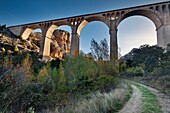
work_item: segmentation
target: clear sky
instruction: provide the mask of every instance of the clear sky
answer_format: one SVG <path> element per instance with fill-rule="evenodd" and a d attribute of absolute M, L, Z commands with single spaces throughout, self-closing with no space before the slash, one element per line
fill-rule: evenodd
<path fill-rule="evenodd" d="M 5 24 L 8 26 L 20 24 L 30 23 L 32 22 L 43 21 L 51 19 L 55 19 L 79 15 L 99 12 L 104 11 L 117 9 L 124 8 L 152 3 L 167 1 L 168 0 L 1 0 L 0 3 L 0 24 Z M 156 36 L 155 27 L 153 23 L 148 19 L 144 17 L 130 17 L 126 19 L 119 25 L 118 30 L 118 45 L 121 49 L 121 54 L 123 55 L 130 51 L 133 47 L 138 47 L 142 44 L 148 43 L 149 44 L 153 45 L 157 43 Z M 98 41 L 99 41 L 104 38 L 106 38 L 109 42 L 109 31 L 106 25 L 101 22 L 91 22 L 84 27 L 81 33 L 80 44 L 80 49 L 84 51 L 85 52 L 89 52 L 90 50 L 90 42 L 92 38 L 93 38 Z M 63 28 L 70 31 L 70 27 L 68 27 L 63 26 L 59 28 Z"/>

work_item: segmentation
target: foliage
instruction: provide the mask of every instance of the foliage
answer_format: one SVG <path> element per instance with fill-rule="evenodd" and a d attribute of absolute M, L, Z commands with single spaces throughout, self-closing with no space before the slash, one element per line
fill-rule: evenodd
<path fill-rule="evenodd" d="M 99 69 L 97 63 L 87 58 L 85 58 L 80 56 L 76 58 L 70 58 L 66 59 L 64 64 L 65 72 L 67 83 L 70 88 L 69 89 L 75 92 L 78 91 L 86 93 L 87 91 L 91 91 L 95 90 L 100 89 L 100 84 L 100 77 Z M 97 81 L 99 82 L 99 83 L 94 82 Z M 105 85 L 107 83 L 106 81 Z M 98 84 L 99 84 L 99 85 L 95 85 Z M 104 81 L 104 78 L 103 80 Z"/>
<path fill-rule="evenodd" d="M 126 71 L 127 76 L 133 76 L 131 77 L 136 76 L 143 76 L 143 74 L 144 72 L 142 68 L 138 66 L 139 67 L 136 67 L 128 68 Z"/>
<path fill-rule="evenodd" d="M 71 103 L 70 105 L 66 106 L 61 110 L 57 109 L 54 111 L 57 113 L 108 113 L 117 112 L 122 108 L 124 104 L 130 97 L 132 93 L 132 89 L 129 84 L 122 82 L 121 81 L 121 85 L 118 88 L 114 89 L 107 93 L 102 93 L 98 91 L 93 93 L 91 93 L 87 95 L 83 98 L 82 98 L 75 103 Z"/>
<path fill-rule="evenodd" d="M 156 46 L 152 46 L 144 45 L 145 46 L 141 46 L 139 49 L 135 49 L 135 51 L 133 51 L 133 58 L 130 60 L 125 61 L 127 62 L 122 62 L 120 68 L 124 68 L 125 66 L 123 65 L 126 65 L 126 67 L 125 71 L 121 71 L 121 73 L 128 77 L 133 77 L 133 80 L 137 80 L 138 81 L 156 88 L 168 94 L 169 94 L 170 90 L 169 91 L 170 85 L 170 79 L 169 81 L 170 75 L 170 51 L 163 51 L 165 50 L 161 48 Z M 143 77 L 140 77 L 141 76 Z"/>
<path fill-rule="evenodd" d="M 15 68 L 12 64 L 12 59 L 8 57 L 6 57 L 4 61 L 4 72 L 0 77 L 0 93 L 1 91 L 0 96 L 0 108 L 2 111 L 6 111 L 11 112 L 7 110 L 11 110 L 14 111 L 20 109 L 17 107 L 21 107 L 22 106 L 17 106 L 16 103 L 20 103 L 20 101 L 19 97 L 23 94 L 24 90 L 28 84 L 30 79 L 31 73 L 29 62 L 29 57 L 28 57 L 21 62 L 21 64 L 18 64 Z"/>
<path fill-rule="evenodd" d="M 164 69 L 166 65 L 170 65 L 167 63 L 166 63 L 168 60 L 169 55 L 168 53 L 164 53 L 164 49 L 160 48 L 162 47 L 154 46 L 144 45 L 139 48 L 140 49 L 135 49 L 133 52 L 133 58 L 131 60 L 129 59 L 124 63 L 122 63 L 120 67 L 122 68 L 122 67 L 124 68 L 126 63 L 127 72 L 128 70 L 128 72 L 132 71 L 130 72 L 134 73 L 132 72 L 135 68 L 144 72 L 144 75 L 148 76 L 151 73 L 157 68 L 159 68 L 159 70 L 162 66 L 163 68 L 161 69 Z M 137 68 L 135 67 L 139 67 L 142 69 Z"/>
<path fill-rule="evenodd" d="M 58 62 L 53 62 L 43 63 L 39 61 L 35 54 L 31 54 L 23 52 L 24 53 L 18 53 L 13 55 L 2 55 L 1 70 L 2 70 L 0 78 L 0 112 L 25 112 L 30 111 L 41 112 L 47 109 L 53 109 L 57 107 L 58 109 L 62 109 L 62 105 L 63 106 L 70 104 L 70 102 L 74 102 L 81 98 L 83 94 L 84 95 L 93 92 L 93 91 L 110 92 L 112 87 L 113 89 L 117 83 L 113 76 L 109 76 L 107 71 L 107 67 L 111 66 L 101 63 L 99 67 L 99 63 L 88 58 L 80 56 L 76 58 L 66 58 L 64 62 L 59 61 L 59 66 L 55 65 Z M 100 74 L 99 72 L 100 69 Z"/>
<path fill-rule="evenodd" d="M 120 73 L 124 73 L 125 72 L 127 67 L 125 62 L 120 62 L 119 71 Z"/>
<path fill-rule="evenodd" d="M 132 61 L 132 66 L 137 66 L 143 63 L 146 65 L 148 65 L 145 63 L 153 63 L 157 64 L 160 60 L 161 59 L 164 52 L 164 51 L 165 50 L 160 47 L 156 46 L 142 45 L 144 46 L 140 46 L 140 48 L 135 50 L 133 53 L 134 53 L 134 56 L 132 60 L 133 62 Z M 149 60 L 153 60 L 151 59 L 157 60 L 153 62 L 152 61 L 148 62 Z"/>
<path fill-rule="evenodd" d="M 96 62 L 97 64 L 98 70 L 100 75 L 106 75 L 115 76 L 116 77 L 118 75 L 119 71 L 119 67 L 114 65 L 112 62 L 100 60 Z"/>
<path fill-rule="evenodd" d="M 58 82 L 58 86 L 59 86 L 58 88 L 59 92 L 62 92 L 60 93 L 65 92 L 66 78 L 65 80 L 64 68 L 62 64 L 62 63 L 61 61 L 59 68 L 59 76 L 60 80 Z"/>
<path fill-rule="evenodd" d="M 92 38 L 91 44 L 91 48 L 90 48 L 92 52 L 92 55 L 95 60 L 101 60 L 108 61 L 109 59 L 109 47 L 106 39 L 101 40 L 99 45 L 99 43 L 98 43 L 93 39 Z"/>
<path fill-rule="evenodd" d="M 31 67 L 32 73 L 33 71 L 34 76 L 38 75 L 40 70 L 41 69 L 42 69 L 44 65 L 45 67 L 45 63 L 40 61 L 38 57 L 38 54 L 34 53 L 32 53 L 30 57 L 31 57 L 32 62 Z M 24 53 L 24 54 L 28 54 L 26 53 Z M 22 53 L 22 54 L 23 54 L 23 53 Z"/>

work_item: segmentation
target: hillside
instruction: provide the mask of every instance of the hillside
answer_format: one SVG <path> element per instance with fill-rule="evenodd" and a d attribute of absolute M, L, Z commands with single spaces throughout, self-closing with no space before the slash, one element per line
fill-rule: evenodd
<path fill-rule="evenodd" d="M 121 58 L 120 67 L 120 75 L 123 77 L 130 79 L 149 85 L 162 91 L 170 95 L 170 54 L 170 44 L 167 45 L 169 46 L 165 49 L 161 48 L 162 47 L 154 46 L 144 45 L 137 49 L 133 49 L 130 53 Z"/>

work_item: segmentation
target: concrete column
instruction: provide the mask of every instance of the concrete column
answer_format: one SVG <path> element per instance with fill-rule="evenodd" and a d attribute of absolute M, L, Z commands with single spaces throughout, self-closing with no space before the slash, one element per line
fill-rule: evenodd
<path fill-rule="evenodd" d="M 110 29 L 110 61 L 112 61 L 115 65 L 115 62 L 118 58 L 118 50 L 117 37 L 117 29 Z"/>
<path fill-rule="evenodd" d="M 71 55 L 74 56 L 78 56 L 79 54 L 79 41 L 80 35 L 77 33 L 72 33 L 71 46 Z"/>
<path fill-rule="evenodd" d="M 168 43 L 170 43 L 170 25 L 163 25 L 165 26 L 161 26 L 161 27 L 157 29 L 157 34 L 158 46 L 165 48 L 166 48 Z"/>
<path fill-rule="evenodd" d="M 42 33 L 42 39 L 40 45 L 40 51 L 39 55 L 40 55 L 43 61 L 47 61 L 50 60 L 50 45 L 51 41 L 50 37 L 47 37 L 46 34 L 46 30 L 43 30 Z"/>

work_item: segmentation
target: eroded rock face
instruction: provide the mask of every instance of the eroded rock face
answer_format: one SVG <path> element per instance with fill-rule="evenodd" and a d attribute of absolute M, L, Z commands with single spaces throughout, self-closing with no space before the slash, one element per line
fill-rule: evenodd
<path fill-rule="evenodd" d="M 6 48 L 7 45 L 12 47 L 16 47 L 17 46 L 20 50 L 24 50 L 36 52 L 39 52 L 39 47 L 30 40 L 22 40 L 18 37 L 12 38 L 7 36 L 0 33 L 0 43 L 1 47 Z"/>
<path fill-rule="evenodd" d="M 12 34 L 6 27 L 7 26 L 0 26 L 0 49 L 5 48 L 4 46 L 8 45 L 14 47 L 18 46 L 19 50 L 23 50 L 35 52 L 39 52 L 40 50 L 41 41 L 42 37 L 42 33 L 38 32 L 34 32 L 30 34 L 29 38 L 26 40 L 22 40 L 21 37 L 18 37 Z M 64 55 L 70 52 L 70 36 L 69 32 L 62 30 L 55 30 L 51 39 L 50 56 L 54 59 L 56 58 L 63 59 Z"/>
<path fill-rule="evenodd" d="M 51 45 L 51 57 L 56 58 L 62 59 L 64 54 L 66 54 L 70 52 L 70 43 L 71 45 L 70 40 L 70 36 L 69 32 L 62 30 L 55 30 L 53 34 Z"/>

